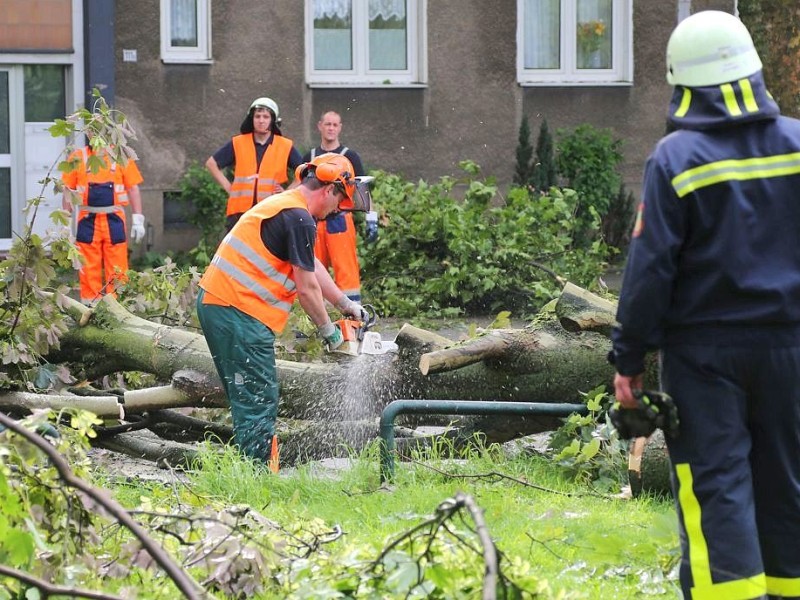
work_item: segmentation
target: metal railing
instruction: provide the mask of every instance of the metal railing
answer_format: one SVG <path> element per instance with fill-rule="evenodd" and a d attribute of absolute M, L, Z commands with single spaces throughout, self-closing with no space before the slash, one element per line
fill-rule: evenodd
<path fill-rule="evenodd" d="M 394 425 L 395 418 L 401 414 L 487 415 L 546 416 L 566 417 L 574 413 L 584 415 L 589 412 L 585 404 L 491 401 L 451 400 L 414 400 L 402 399 L 391 402 L 383 411 L 380 422 L 381 449 L 380 456 L 380 483 L 393 481 L 395 468 L 395 448 Z"/>

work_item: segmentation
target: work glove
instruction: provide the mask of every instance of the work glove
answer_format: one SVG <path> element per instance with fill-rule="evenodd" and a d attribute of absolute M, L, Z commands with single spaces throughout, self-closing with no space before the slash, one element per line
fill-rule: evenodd
<path fill-rule="evenodd" d="M 344 340 L 340 328 L 335 323 L 329 322 L 317 328 L 318 333 L 324 340 L 327 352 L 331 352 L 341 346 Z"/>
<path fill-rule="evenodd" d="M 366 215 L 366 243 L 373 243 L 377 241 L 378 237 L 378 213 L 375 211 L 369 211 Z"/>
<path fill-rule="evenodd" d="M 138 214 L 134 213 L 132 216 L 132 223 L 130 235 L 131 242 L 138 244 L 143 240 L 146 234 L 145 225 L 145 218 L 143 214 Z"/>
<path fill-rule="evenodd" d="M 672 399 L 668 394 L 656 391 L 634 390 L 633 394 L 638 404 L 637 408 L 629 409 L 623 407 L 616 401 L 609 412 L 609 417 L 613 426 L 618 432 L 620 439 L 631 439 L 639 437 L 649 437 L 657 428 L 661 428 L 668 437 L 677 437 L 679 430 L 679 420 L 677 410 Z"/>
<path fill-rule="evenodd" d="M 369 320 L 369 312 L 359 303 L 352 300 L 345 295 L 343 295 L 341 299 L 335 304 L 336 308 L 340 310 L 343 314 L 349 316 L 366 324 Z"/>

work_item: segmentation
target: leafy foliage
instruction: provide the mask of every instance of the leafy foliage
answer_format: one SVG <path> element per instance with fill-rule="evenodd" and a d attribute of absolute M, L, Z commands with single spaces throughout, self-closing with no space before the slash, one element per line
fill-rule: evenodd
<path fill-rule="evenodd" d="M 128 282 L 119 290 L 118 299 L 130 312 L 156 322 L 183 325 L 196 325 L 195 302 L 199 283 L 202 273 L 194 266 L 186 268 L 180 267 L 170 259 L 166 258 L 163 265 L 147 271 L 130 271 Z"/>
<path fill-rule="evenodd" d="M 76 160 L 63 160 L 72 149 L 68 146 L 43 179 L 40 195 L 30 200 L 26 207 L 27 221 L 24 231 L 15 240 L 6 258 L 0 264 L 0 359 L 14 375 L 12 379 L 24 381 L 28 388 L 36 389 L 35 381 L 42 358 L 52 348 L 58 348 L 59 336 L 67 329 L 62 310 L 69 289 L 58 281 L 59 270 L 79 265 L 81 259 L 78 251 L 69 238 L 69 216 L 66 211 L 56 210 L 51 213 L 52 227 L 43 238 L 33 232 L 33 226 L 47 190 L 52 188 L 58 195 L 64 190 L 56 170 L 64 172 L 76 167 Z M 94 106 L 92 111 L 81 109 L 63 120 L 57 119 L 50 131 L 54 137 L 74 137 L 86 133 L 93 150 L 109 153 L 113 159 L 123 163 L 136 157 L 127 142 L 134 134 L 123 114 L 109 108 L 98 91 L 94 89 Z M 95 171 L 104 165 L 97 156 L 91 156 L 86 167 Z"/>
<path fill-rule="evenodd" d="M 625 247 L 629 244 L 634 221 L 636 202 L 634 195 L 622 183 L 618 193 L 614 196 L 607 212 L 602 219 L 602 231 L 603 239 L 612 247 L 620 249 Z"/>
<path fill-rule="evenodd" d="M 0 432 L 0 501 L 4 509 L 0 512 L 0 563 L 49 578 L 70 565 L 77 556 L 87 557 L 87 545 L 97 540 L 98 532 L 92 525 L 93 518 L 91 508 L 77 492 L 61 487 L 57 471 L 50 466 L 42 454 L 8 430 Z M 99 421 L 92 414 L 79 412 L 66 412 L 61 415 L 71 425 L 56 432 L 49 422 L 57 417 L 49 411 L 42 411 L 28 418 L 26 424 L 29 429 L 47 432 L 49 441 L 69 460 L 76 475 L 86 477 L 90 471 L 85 451 L 88 446 L 88 435 L 93 435 L 92 426 Z"/>
<path fill-rule="evenodd" d="M 200 267 L 207 266 L 224 235 L 226 221 L 225 216 L 228 196 L 225 192 L 204 167 L 194 161 L 179 182 L 180 190 L 177 194 L 177 198 L 184 203 L 188 222 L 198 227 L 201 235 L 197 246 L 191 253 L 194 264 Z"/>
<path fill-rule="evenodd" d="M 616 169 L 622 159 L 621 148 L 621 141 L 613 138 L 610 130 L 597 129 L 587 124 L 581 124 L 573 131 L 559 130 L 557 163 L 559 172 L 564 179 L 564 184 L 578 194 L 579 202 L 575 210 L 576 230 L 576 240 L 580 246 L 586 244 L 597 238 L 597 220 L 607 215 L 613 199 L 618 195 L 621 182 L 621 178 Z"/>
<path fill-rule="evenodd" d="M 800 62 L 798 58 L 800 51 L 800 11 L 796 2 L 789 0 L 739 0 L 737 7 L 740 17 L 751 33 L 763 64 L 764 75 L 768 88 L 785 115 L 796 117 L 800 117 Z"/>
<path fill-rule="evenodd" d="M 566 473 L 574 479 L 593 484 L 597 488 L 605 490 L 618 490 L 625 477 L 625 457 L 628 445 L 619 439 L 616 431 L 606 417 L 606 413 L 611 404 L 611 400 L 605 390 L 605 386 L 601 386 L 584 394 L 589 413 L 583 416 L 574 414 L 567 418 L 563 426 L 555 432 L 550 441 L 550 448 L 555 454 L 554 460 L 565 469 Z"/>
<path fill-rule="evenodd" d="M 578 203 L 578 196 L 570 190 L 553 190 L 547 195 L 533 194 L 525 188 L 515 188 L 503 199 L 497 200 L 497 188 L 492 178 L 480 178 L 478 166 L 466 160 L 461 165 L 466 175 L 461 181 L 445 176 L 435 183 L 405 181 L 395 175 L 378 172 L 373 195 L 382 210 L 382 231 L 378 241 L 361 252 L 362 284 L 381 314 L 406 317 L 424 315 L 451 317 L 461 313 L 484 314 L 505 310 L 533 314 L 543 302 L 555 296 L 560 284 L 551 276 L 552 272 L 590 288 L 603 268 L 608 249 L 598 240 L 583 248 L 575 248 L 576 221 L 572 218 Z M 463 201 L 454 197 L 457 188 L 464 190 Z M 599 220 L 595 216 L 594 227 L 599 227 Z"/>

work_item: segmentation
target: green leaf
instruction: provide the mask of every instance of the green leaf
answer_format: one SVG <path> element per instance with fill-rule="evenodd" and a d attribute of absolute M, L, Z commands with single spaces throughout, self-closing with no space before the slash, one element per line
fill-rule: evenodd
<path fill-rule="evenodd" d="M 16 568 L 25 567 L 29 565 L 34 553 L 34 541 L 30 534 L 18 529 L 12 529 L 7 532 L 4 538 L 0 538 L 0 551 L 5 551 L 10 565 Z"/>

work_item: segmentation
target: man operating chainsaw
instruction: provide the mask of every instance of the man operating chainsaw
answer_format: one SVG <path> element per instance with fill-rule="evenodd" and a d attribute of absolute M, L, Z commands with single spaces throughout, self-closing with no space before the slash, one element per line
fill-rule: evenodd
<path fill-rule="evenodd" d="M 703 11 L 686 18 L 673 31 L 667 46 L 668 81 L 675 87 L 668 116 L 675 131 L 661 140 L 646 163 L 641 203 L 626 266 L 613 339 L 616 396 L 624 412 L 645 410 L 640 398 L 647 350 L 661 349 L 661 384 L 676 406 L 681 425 L 667 439 L 678 511 L 682 554 L 680 581 L 685 599 L 736 600 L 771 598 L 800 598 L 800 244 L 796 243 L 800 224 L 800 121 L 784 117 L 764 84 L 762 64 L 747 29 L 735 16 L 718 11 Z"/>
<path fill-rule="evenodd" d="M 325 304 L 326 299 L 344 314 L 364 321 L 369 316 L 360 304 L 351 300 L 338 288 L 325 268 L 314 256 L 316 233 L 315 221 L 323 219 L 333 211 L 364 211 L 369 209 L 370 197 L 366 182 L 355 176 L 352 164 L 344 156 L 327 153 L 296 169 L 297 187 L 264 200 L 245 212 L 221 243 L 201 281 L 197 304 L 198 317 L 230 404 L 236 443 L 246 455 L 267 461 L 274 432 L 279 396 L 274 347 L 275 335 L 283 331 L 296 296 L 330 350 L 336 349 L 344 341 L 340 330 L 330 319 Z"/>

